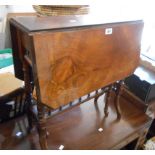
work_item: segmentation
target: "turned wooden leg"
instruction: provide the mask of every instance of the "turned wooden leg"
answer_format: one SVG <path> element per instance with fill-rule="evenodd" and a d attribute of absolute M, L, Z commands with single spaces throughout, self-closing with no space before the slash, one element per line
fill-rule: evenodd
<path fill-rule="evenodd" d="M 94 99 L 94 103 L 97 104 L 98 99 L 100 96 L 99 94 L 98 96 L 98 91 L 97 89 L 95 93 L 96 95 Z"/>
<path fill-rule="evenodd" d="M 105 102 L 104 113 L 107 118 L 109 112 L 108 111 L 109 102 L 110 96 L 112 90 L 112 86 L 113 85 L 109 86 L 109 88 L 107 92 L 105 94 Z"/>
<path fill-rule="evenodd" d="M 116 94 L 114 100 L 114 104 L 116 111 L 117 115 L 117 119 L 120 119 L 121 117 L 120 107 L 119 103 L 120 97 L 122 93 L 123 87 L 123 81 L 118 81 L 120 82 L 116 84 L 116 88 L 115 92 Z"/>
<path fill-rule="evenodd" d="M 28 106 L 26 111 L 28 120 L 29 127 L 28 131 L 30 132 L 32 130 L 33 126 L 33 120 L 32 109 L 30 108 L 32 108 L 30 104 L 31 100 L 28 99 L 27 103 L 28 101 L 27 105 L 28 103 Z"/>
<path fill-rule="evenodd" d="M 41 148 L 42 149 L 48 149 L 47 140 L 48 132 L 47 134 L 46 123 L 45 125 L 46 121 L 46 118 L 44 117 L 45 113 L 44 110 L 44 106 L 39 103 L 37 109 L 38 107 L 38 126 L 39 140 Z"/>
<path fill-rule="evenodd" d="M 31 110 L 32 106 L 31 99 L 31 95 L 32 91 L 31 84 L 30 75 L 29 77 L 30 73 L 30 69 L 28 65 L 24 60 L 23 62 L 23 69 L 24 75 L 25 89 L 26 99 L 25 104 L 26 102 L 25 106 L 28 120 L 29 127 L 28 131 L 29 131 L 31 130 L 33 126 L 32 119 L 33 119 L 32 116 L 32 108 Z"/>

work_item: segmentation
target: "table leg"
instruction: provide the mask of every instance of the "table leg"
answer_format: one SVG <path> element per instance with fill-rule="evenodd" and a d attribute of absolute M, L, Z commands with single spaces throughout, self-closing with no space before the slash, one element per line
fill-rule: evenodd
<path fill-rule="evenodd" d="M 99 95 L 94 98 L 94 103 L 97 104 L 98 99 L 100 96 Z"/>
<path fill-rule="evenodd" d="M 109 112 L 108 111 L 109 102 L 111 91 L 112 93 L 112 85 L 110 85 L 107 92 L 105 94 L 105 102 L 104 113 L 107 118 Z"/>
<path fill-rule="evenodd" d="M 31 103 L 32 105 L 31 100 L 31 90 L 32 92 L 31 87 L 30 75 L 29 77 L 30 72 L 28 64 L 25 62 L 23 62 L 23 67 L 24 77 L 25 87 L 26 99 L 25 103 L 26 101 L 26 110 L 29 126 L 29 131 L 31 130 L 33 125 L 32 124 L 32 116 L 33 118 L 31 109 L 32 108 L 31 105 L 32 107 Z"/>
<path fill-rule="evenodd" d="M 123 81 L 118 81 L 120 82 L 116 84 L 116 88 L 115 92 L 116 94 L 114 100 L 114 104 L 117 114 L 117 119 L 120 119 L 121 117 L 121 115 L 119 103 L 120 97 L 122 93 L 123 87 Z"/>
<path fill-rule="evenodd" d="M 101 96 L 99 95 L 98 94 L 98 90 L 95 91 L 94 103 L 97 104 L 98 98 Z"/>
<path fill-rule="evenodd" d="M 47 140 L 47 134 L 48 136 L 46 126 L 46 121 L 44 107 L 42 104 L 38 103 L 38 107 L 37 105 L 38 111 L 38 124 L 37 128 L 38 126 L 39 140 L 41 148 L 42 149 L 48 149 Z"/>

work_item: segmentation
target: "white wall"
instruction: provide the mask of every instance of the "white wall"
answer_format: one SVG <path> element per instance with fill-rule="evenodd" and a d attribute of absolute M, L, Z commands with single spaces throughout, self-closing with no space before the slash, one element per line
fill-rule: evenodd
<path fill-rule="evenodd" d="M 34 12 L 34 8 L 33 10 L 32 5 L 25 5 L 27 6 L 23 5 L 0 5 L 0 31 L 1 33 L 5 31 L 5 22 L 7 14 L 7 13 L 20 12 Z"/>
<path fill-rule="evenodd" d="M 5 27 L 4 22 L 5 24 L 5 18 L 4 18 L 6 15 L 6 7 L 2 5 L 1 7 L 0 5 L 0 49 L 4 49 L 5 45 L 5 37 L 4 30 L 5 32 Z"/>
<path fill-rule="evenodd" d="M 96 19 L 99 16 L 103 16 L 106 20 L 113 19 L 121 18 L 125 20 L 126 19 L 130 20 L 135 19 L 144 19 L 146 23 L 150 23 L 155 26 L 155 18 L 153 17 L 155 14 L 155 6 L 153 2 L 153 0 L 94 0 L 89 3 L 88 3 L 91 7 L 91 13 L 97 13 Z M 1 18 L 2 22 L 0 22 L 0 33 L 4 33 L 5 31 L 5 18 L 7 13 L 14 12 L 34 12 L 32 5 L 0 5 L 0 20 Z M 63 0 L 62 0 L 62 4 L 63 4 Z"/>
<path fill-rule="evenodd" d="M 7 8 L 8 6 L 8 11 L 11 12 L 34 12 L 34 10 L 32 6 L 33 5 L 8 5 Z"/>
<path fill-rule="evenodd" d="M 34 10 L 32 6 L 33 5 L 25 5 L 27 6 L 23 5 L 0 5 L 0 49 L 8 48 L 12 46 L 11 45 L 8 30 L 9 32 L 9 28 L 10 27 L 6 26 L 6 18 L 8 13 L 13 13 L 17 12 L 15 13 L 22 12 L 34 12 Z"/>

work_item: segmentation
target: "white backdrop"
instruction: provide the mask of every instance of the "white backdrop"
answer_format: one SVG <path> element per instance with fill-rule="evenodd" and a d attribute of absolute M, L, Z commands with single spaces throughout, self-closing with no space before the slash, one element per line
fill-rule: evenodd
<path fill-rule="evenodd" d="M 43 4 L 55 4 L 53 5 L 60 4 L 86 4 L 90 5 L 91 10 L 90 8 L 92 14 L 96 14 L 96 19 L 98 16 L 102 16 L 105 20 L 110 21 L 117 21 L 117 17 L 119 19 L 127 20 L 138 19 L 142 19 L 145 21 L 146 25 L 150 25 L 149 26 L 149 31 L 144 34 L 149 37 L 150 32 L 152 32 L 152 29 L 151 31 L 150 26 L 151 24 L 151 28 L 155 27 L 155 9 L 154 0 L 21 0 L 0 0 L 0 4 L 7 4 L 5 5 L 0 5 L 0 33 L 4 33 L 6 28 L 5 25 L 6 14 L 12 12 L 34 12 L 33 7 L 32 9 L 32 4 Z M 145 39 L 145 42 L 147 42 L 148 39 Z M 14 5 L 9 5 L 12 4 Z"/>

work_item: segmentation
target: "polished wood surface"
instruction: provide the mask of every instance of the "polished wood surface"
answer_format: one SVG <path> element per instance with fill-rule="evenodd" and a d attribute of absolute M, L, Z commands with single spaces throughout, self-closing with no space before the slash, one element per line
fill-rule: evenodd
<path fill-rule="evenodd" d="M 32 66 L 37 89 L 37 93 L 40 97 L 39 102 L 43 103 L 55 109 L 93 91 L 113 83 L 126 77 L 133 73 L 134 69 L 138 66 L 139 62 L 140 46 L 141 35 L 143 26 L 143 21 L 136 21 L 117 23 L 105 24 L 101 19 L 99 20 L 102 24 L 95 23 L 90 26 L 85 27 L 84 24 L 89 25 L 89 23 L 86 18 L 81 17 L 78 23 L 79 30 L 73 23 L 69 26 L 73 29 L 60 29 L 63 25 L 62 22 L 67 23 L 69 17 L 54 17 L 48 18 L 26 17 L 19 17 L 11 19 L 11 23 L 12 37 L 13 37 L 16 31 L 16 40 L 18 44 L 14 43 L 14 38 L 12 38 L 14 49 L 15 72 L 19 78 L 23 68 L 20 68 L 25 55 L 28 51 L 32 63 L 29 61 Z M 48 23 L 56 20 L 59 24 L 59 31 L 55 31 L 51 32 L 50 30 L 55 30 L 54 26 L 46 24 L 51 28 L 43 26 L 45 31 L 41 31 L 43 22 L 40 21 L 45 20 Z M 32 32 L 31 29 L 22 21 L 27 21 L 27 24 L 32 26 L 35 20 L 39 28 L 35 27 L 33 28 L 40 33 Z M 112 35 L 106 35 L 105 32 L 108 28 L 112 28 Z M 28 32 L 24 30 L 25 26 L 30 31 Z"/>
<path fill-rule="evenodd" d="M 142 23 L 131 22 L 130 24 L 113 24 L 104 26 L 104 25 L 97 28 L 92 28 L 73 31 L 58 32 L 35 34 L 33 37 L 35 50 L 36 62 L 41 98 L 41 102 L 53 108 L 57 108 L 74 100 L 86 94 L 115 82 L 116 81 L 128 76 L 133 73 L 134 69 L 138 66 L 139 61 L 140 43 L 140 39 L 142 27 Z M 113 33 L 110 35 L 104 35 L 107 27 L 113 28 Z"/>
<path fill-rule="evenodd" d="M 59 148 L 59 145 L 64 145 L 65 149 L 115 149 L 119 149 L 122 143 L 126 144 L 133 140 L 136 136 L 135 133 L 140 135 L 140 128 L 143 129 L 145 123 L 147 124 L 150 119 L 141 111 L 135 107 L 133 105 L 123 98 L 121 98 L 120 105 L 122 112 L 122 119 L 119 121 L 116 120 L 116 112 L 112 112 L 116 109 L 113 106 L 113 101 L 111 97 L 111 106 L 109 109 L 109 117 L 106 118 L 103 113 L 103 106 L 102 102 L 103 98 L 100 98 L 98 105 L 94 105 L 93 100 L 84 104 L 79 107 L 75 107 L 69 112 L 64 112 L 57 116 L 51 118 L 48 123 L 48 128 L 52 129 L 50 135 L 48 139 L 48 145 L 53 149 Z M 103 132 L 100 133 L 98 130 L 99 128 L 103 128 Z M 139 129 L 139 132 L 134 132 Z M 128 139 L 129 134 L 130 138 Z M 49 127 L 49 123 L 51 124 Z M 134 137 L 132 140 L 132 136 Z"/>
<path fill-rule="evenodd" d="M 100 19 L 100 24 L 94 20 L 92 25 L 88 27 L 89 21 L 82 16 L 77 18 L 81 21 L 77 23 L 79 30 L 73 23 L 69 26 L 73 29 L 66 29 L 62 22 L 67 25 L 69 17 L 60 17 L 38 18 L 34 16 L 32 17 L 18 17 L 11 19 L 11 26 L 13 46 L 14 51 L 15 71 L 17 76 L 21 77 L 22 68 L 17 69 L 22 64 L 23 58 L 27 51 L 29 51 L 34 75 L 37 89 L 37 93 L 40 97 L 39 101 L 53 108 L 57 108 L 74 100 L 95 90 L 113 83 L 126 77 L 133 73 L 134 69 L 138 66 L 139 60 L 141 35 L 143 26 L 143 21 L 135 21 L 118 23 L 106 24 Z M 55 32 L 50 32 L 50 30 L 55 30 L 54 26 L 50 25 L 56 20 L 60 30 Z M 30 23 L 35 21 L 39 28 L 34 26 L 35 30 L 39 32 L 39 33 L 34 32 L 29 28 L 34 24 Z M 105 32 L 108 28 L 112 28 L 112 35 L 106 35 Z M 50 22 L 48 29 L 44 24 L 43 29 L 46 31 L 41 31 L 43 22 L 47 23 Z M 28 32 L 24 30 L 25 26 L 29 30 Z M 18 44 L 14 43 L 15 39 Z M 28 21 L 25 23 L 22 21 Z M 84 26 L 86 23 L 87 27 Z M 73 16 L 74 18 L 78 17 Z M 40 21 L 44 20 L 44 22 Z"/>
<path fill-rule="evenodd" d="M 37 16 L 33 15 L 32 16 L 28 15 L 29 17 L 26 17 L 27 15 L 22 15 L 13 19 L 16 19 L 11 21 L 16 24 L 18 23 L 18 26 L 23 30 L 29 32 L 34 32 L 45 31 L 56 30 L 72 28 L 77 28 L 91 26 L 101 25 L 109 23 L 120 23 L 125 21 L 127 22 L 130 20 L 124 19 L 117 17 L 114 19 L 108 20 L 102 17 L 102 15 L 98 15 L 96 19 L 96 15 L 92 15 L 88 14 L 90 15 L 76 15 L 58 16 L 39 17 L 39 19 Z"/>
<path fill-rule="evenodd" d="M 63 111 L 49 119 L 48 124 L 48 129 L 49 133 L 48 140 L 49 149 L 59 149 L 60 145 L 64 145 L 64 149 L 119 149 L 123 147 L 129 143 L 137 138 L 141 137 L 141 133 L 148 129 L 152 121 L 142 110 L 138 108 L 131 102 L 125 98 L 121 96 L 120 103 L 120 107 L 122 111 L 122 119 L 119 121 L 116 120 L 116 112 L 112 112 L 116 109 L 113 106 L 113 96 L 111 96 L 109 100 L 110 102 L 109 112 L 109 117 L 105 118 L 103 107 L 103 97 L 99 98 L 98 104 L 94 104 L 93 99 L 85 103 L 67 110 Z M 22 117 L 7 122 L 0 125 L 0 149 L 40 149 L 37 131 L 35 129 L 29 134 L 27 133 L 28 123 L 26 117 Z M 103 128 L 103 132 L 98 131 L 99 128 Z"/>

